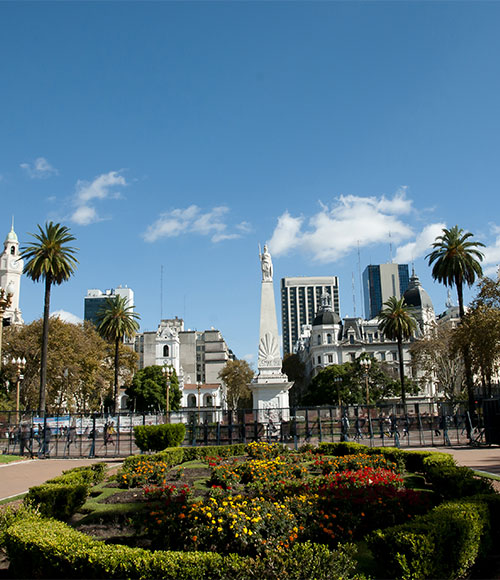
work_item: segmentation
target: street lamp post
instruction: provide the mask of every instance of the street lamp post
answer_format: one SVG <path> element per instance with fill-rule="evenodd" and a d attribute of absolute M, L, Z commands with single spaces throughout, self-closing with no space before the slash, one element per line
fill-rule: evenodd
<path fill-rule="evenodd" d="M 3 317 L 7 309 L 11 306 L 12 302 L 13 293 L 0 287 L 0 369 L 2 364 L 2 345 L 3 323 Z"/>
<path fill-rule="evenodd" d="M 20 400 L 20 382 L 24 377 L 23 372 L 26 365 L 26 359 L 18 357 L 17 359 L 13 358 L 12 362 L 16 367 L 16 417 L 19 422 Z"/>
<path fill-rule="evenodd" d="M 337 392 L 338 406 L 341 407 L 341 401 L 340 388 L 343 381 L 343 377 L 341 376 L 337 376 L 333 378 L 334 383 L 335 383 L 337 388 Z"/>
<path fill-rule="evenodd" d="M 364 358 L 360 360 L 360 364 L 365 373 L 365 377 L 366 399 L 366 403 L 368 407 L 369 405 L 369 385 L 368 376 L 369 370 L 371 366 L 371 360 L 368 358 Z"/>
<path fill-rule="evenodd" d="M 202 384 L 199 380 L 197 383 L 198 401 L 198 421 L 199 423 L 200 415 L 200 393 Z"/>
<path fill-rule="evenodd" d="M 166 367 L 163 367 L 162 370 L 166 380 L 166 413 L 165 422 L 170 422 L 169 405 L 169 393 L 171 385 L 171 379 L 173 374 L 170 368 Z"/>

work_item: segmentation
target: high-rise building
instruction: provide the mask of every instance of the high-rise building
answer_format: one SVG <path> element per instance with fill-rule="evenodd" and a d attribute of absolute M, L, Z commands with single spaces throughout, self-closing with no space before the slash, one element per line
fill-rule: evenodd
<path fill-rule="evenodd" d="M 84 320 L 88 320 L 97 325 L 97 316 L 99 312 L 105 305 L 107 300 L 116 296 L 120 296 L 126 299 L 126 303 L 128 307 L 134 307 L 134 292 L 128 287 L 122 287 L 121 285 L 114 289 L 107 289 L 104 292 L 98 289 L 90 289 L 87 291 L 87 295 L 84 299 Z"/>
<path fill-rule="evenodd" d="M 323 276 L 321 277 L 294 277 L 282 278 L 281 283 L 282 334 L 283 338 L 283 354 L 292 353 L 295 345 L 301 334 L 301 330 L 303 325 L 312 323 L 321 304 L 321 296 L 325 293 L 329 294 L 333 311 L 340 315 L 338 276 Z"/>
<path fill-rule="evenodd" d="M 399 299 L 407 289 L 409 284 L 409 271 L 408 264 L 401 264 L 388 263 L 384 264 L 367 266 L 363 273 L 363 283 L 365 314 L 366 319 L 370 320 L 376 317 L 382 309 L 383 305 L 390 297 L 394 296 Z"/>

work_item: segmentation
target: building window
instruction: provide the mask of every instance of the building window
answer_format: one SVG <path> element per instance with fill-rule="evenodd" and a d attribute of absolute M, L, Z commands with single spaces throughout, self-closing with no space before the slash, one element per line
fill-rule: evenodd
<path fill-rule="evenodd" d="M 354 353 L 349 353 L 350 358 L 350 362 L 355 362 L 356 358 L 356 354 Z"/>
<path fill-rule="evenodd" d="M 354 344 L 354 336 L 355 335 L 351 334 L 349 336 L 349 342 L 350 344 Z"/>
<path fill-rule="evenodd" d="M 393 351 L 392 353 L 393 361 L 397 361 L 398 360 L 398 356 L 397 351 Z"/>
<path fill-rule="evenodd" d="M 385 361 L 386 359 L 386 354 L 387 353 L 383 352 L 378 353 L 380 354 L 380 359 L 381 361 Z"/>
<path fill-rule="evenodd" d="M 371 334 L 368 334 L 368 341 L 369 343 L 373 343 L 373 334 L 369 333 Z"/>
<path fill-rule="evenodd" d="M 10 251 L 11 255 L 15 255 L 15 246 L 11 246 L 11 247 Z"/>
<path fill-rule="evenodd" d="M 327 334 L 327 342 L 328 344 L 332 344 L 332 336 L 331 334 Z"/>
<path fill-rule="evenodd" d="M 169 351 L 169 347 L 168 345 L 164 345 L 163 350 L 163 357 L 168 357 L 170 356 Z"/>
<path fill-rule="evenodd" d="M 321 337 L 321 335 L 318 335 L 317 338 L 317 344 L 320 345 L 322 344 Z"/>
<path fill-rule="evenodd" d="M 333 356 L 332 354 L 328 354 L 328 363 L 333 363 Z"/>
<path fill-rule="evenodd" d="M 321 356 L 318 356 L 317 361 L 318 365 L 322 364 L 321 363 Z"/>
<path fill-rule="evenodd" d="M 188 397 L 188 407 L 196 407 L 196 399 L 195 395 L 191 394 Z"/>

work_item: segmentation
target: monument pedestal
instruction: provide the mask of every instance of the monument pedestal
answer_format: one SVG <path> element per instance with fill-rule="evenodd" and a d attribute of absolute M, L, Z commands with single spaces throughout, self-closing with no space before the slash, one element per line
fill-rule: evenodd
<path fill-rule="evenodd" d="M 253 408 L 258 410 L 258 422 L 267 424 L 269 431 L 281 422 L 289 420 L 289 397 L 288 392 L 293 383 L 288 381 L 288 377 L 281 372 L 282 364 L 279 347 L 278 328 L 276 314 L 272 276 L 272 264 L 271 257 L 265 245 L 264 253 L 260 255 L 263 275 L 261 290 L 260 335 L 258 361 L 258 372 L 249 386 L 253 396 Z"/>

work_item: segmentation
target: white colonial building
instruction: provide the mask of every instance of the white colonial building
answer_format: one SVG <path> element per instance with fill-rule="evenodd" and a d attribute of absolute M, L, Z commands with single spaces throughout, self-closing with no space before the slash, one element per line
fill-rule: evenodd
<path fill-rule="evenodd" d="M 135 344 L 135 350 L 139 356 L 139 369 L 153 365 L 174 367 L 179 380 L 179 384 L 182 394 L 181 406 L 193 408 L 220 408 L 224 406 L 224 397 L 223 386 L 218 375 L 228 360 L 234 360 L 234 355 L 227 345 L 220 331 L 213 328 L 209 330 L 199 331 L 184 328 L 184 320 L 177 318 L 161 320 L 156 331 L 147 331 L 136 335 Z"/>
<path fill-rule="evenodd" d="M 323 293 L 321 301 L 321 305 L 311 325 L 303 325 L 301 335 L 296 345 L 295 351 L 305 365 L 307 376 L 311 379 L 327 366 L 349 362 L 353 362 L 362 355 L 367 355 L 394 368 L 396 372 L 399 367 L 397 343 L 386 338 L 378 327 L 379 322 L 377 318 L 366 320 L 355 317 L 347 317 L 343 319 L 333 310 L 329 293 Z M 414 314 L 419 326 L 416 336 L 421 336 L 430 329 L 435 321 L 434 309 L 427 293 L 422 287 L 417 276 L 413 272 L 408 289 L 404 294 L 405 301 L 414 308 Z M 410 341 L 404 341 L 403 346 L 403 358 L 406 375 L 411 376 Z M 428 383 L 417 398 L 426 398 L 435 396 L 434 386 Z"/>

